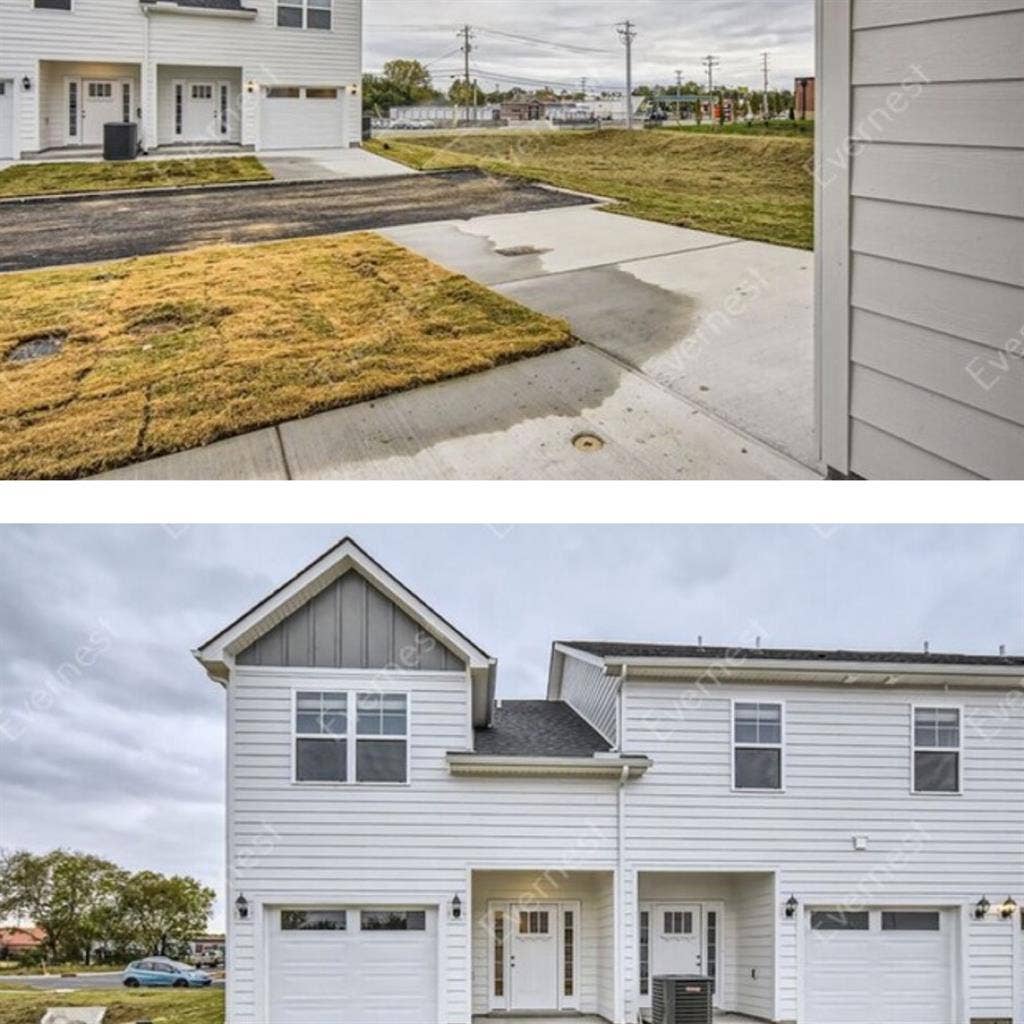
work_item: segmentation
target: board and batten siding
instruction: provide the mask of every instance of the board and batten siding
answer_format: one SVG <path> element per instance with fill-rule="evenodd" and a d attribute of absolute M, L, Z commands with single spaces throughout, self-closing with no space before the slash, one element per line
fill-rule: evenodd
<path fill-rule="evenodd" d="M 236 662 L 243 666 L 268 666 L 459 671 L 465 668 L 460 658 L 424 630 L 407 614 L 352 568 L 239 654 Z"/>
<path fill-rule="evenodd" d="M 1024 117 L 1024 0 L 818 0 L 820 125 L 818 148 L 819 220 L 819 336 L 823 457 L 832 470 L 869 478 L 1024 479 Z"/>
<path fill-rule="evenodd" d="M 798 938 L 801 916 L 786 920 L 780 905 L 792 892 L 803 906 L 912 900 L 923 905 L 972 908 L 982 894 L 1024 893 L 1024 709 L 1017 695 L 996 691 L 936 691 L 794 686 L 781 679 L 774 685 L 722 685 L 702 696 L 682 683 L 630 679 L 626 684 L 624 744 L 653 758 L 653 768 L 627 786 L 626 821 L 627 866 L 657 865 L 664 870 L 776 870 L 779 906 L 770 906 L 755 885 L 743 903 L 738 952 L 752 961 L 738 975 L 737 1009 L 785 1022 L 799 1019 L 800 954 Z M 765 794 L 731 790 L 731 702 L 732 698 L 785 702 L 784 791 Z M 963 795 L 911 794 L 911 705 L 961 705 L 964 714 Z M 1009 1018 L 1014 1014 L 1011 957 L 1020 924 L 993 917 L 969 929 L 966 949 L 968 1016 Z M 775 930 L 775 977 L 758 938 Z M 854 851 L 853 835 L 868 837 L 868 850 Z M 635 943 L 635 921 L 630 915 L 628 943 Z"/>
<path fill-rule="evenodd" d="M 444 755 L 466 747 L 470 713 L 469 682 L 464 672 L 391 672 L 369 669 L 366 678 L 375 687 L 410 693 L 410 783 L 404 786 L 306 785 L 292 783 L 292 690 L 357 690 L 363 681 L 357 669 L 238 667 L 228 684 L 229 762 L 228 832 L 229 842 L 229 906 L 241 891 L 253 907 L 299 901 L 355 904 L 378 897 L 439 904 L 444 914 L 456 893 L 466 902 L 469 868 L 614 870 L 617 801 L 615 780 L 451 777 Z M 256 912 L 248 922 L 232 921 L 229 930 L 229 1024 L 266 1024 L 259 988 L 265 975 Z M 471 1008 L 469 913 L 459 921 L 445 921 L 440 952 L 445 1020 L 468 1024 Z"/>
<path fill-rule="evenodd" d="M 587 661 L 565 654 L 561 680 L 561 699 L 567 703 L 614 747 L 618 741 L 617 731 L 619 682 L 615 677 L 605 676 L 602 665 Z"/>

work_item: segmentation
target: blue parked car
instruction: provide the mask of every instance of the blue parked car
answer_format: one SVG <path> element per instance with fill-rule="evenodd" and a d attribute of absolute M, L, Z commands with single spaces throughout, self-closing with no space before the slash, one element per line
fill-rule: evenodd
<path fill-rule="evenodd" d="M 130 988 L 143 987 L 205 987 L 211 985 L 212 977 L 204 971 L 196 969 L 186 964 L 163 957 L 153 957 L 131 963 L 124 971 L 123 985 Z"/>

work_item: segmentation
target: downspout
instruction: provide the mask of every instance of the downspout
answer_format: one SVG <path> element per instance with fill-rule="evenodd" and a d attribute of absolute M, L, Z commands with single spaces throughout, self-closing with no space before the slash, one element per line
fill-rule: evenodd
<path fill-rule="evenodd" d="M 616 862 L 617 908 L 615 955 L 616 960 L 615 979 L 615 1016 L 625 1024 L 626 1018 L 625 975 L 625 932 L 626 900 L 625 869 L 626 856 L 625 833 L 626 785 L 629 779 L 630 767 L 624 766 L 620 775 L 617 797 L 617 858 Z M 628 669 L 623 665 L 619 681 L 617 737 L 619 754 L 623 752 L 625 738 L 624 703 L 624 686 Z"/>
<path fill-rule="evenodd" d="M 152 83 L 150 77 L 151 43 L 151 17 L 147 6 L 143 4 L 143 11 L 145 18 L 143 66 L 140 78 L 140 89 L 139 106 L 142 122 L 141 141 L 142 149 L 147 152 L 152 148 L 150 134 L 152 127 L 150 123 L 155 117 L 156 104 L 155 98 L 150 95 Z"/>

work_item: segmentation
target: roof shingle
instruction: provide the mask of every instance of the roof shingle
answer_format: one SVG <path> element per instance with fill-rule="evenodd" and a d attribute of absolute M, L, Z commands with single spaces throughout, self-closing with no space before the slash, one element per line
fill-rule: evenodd
<path fill-rule="evenodd" d="M 475 729 L 475 753 L 483 756 L 592 757 L 595 753 L 610 752 L 611 745 L 566 703 L 559 701 L 537 700 L 502 701 L 494 710 L 491 728 Z"/>

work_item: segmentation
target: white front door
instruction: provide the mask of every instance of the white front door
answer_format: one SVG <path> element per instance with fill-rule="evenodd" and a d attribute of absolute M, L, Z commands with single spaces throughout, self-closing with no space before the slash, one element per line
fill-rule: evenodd
<path fill-rule="evenodd" d="M 211 81 L 194 81 L 184 83 L 184 99 L 182 111 L 182 130 L 179 137 L 182 142 L 218 141 L 220 137 L 218 126 L 219 122 L 218 90 L 216 83 Z"/>
<path fill-rule="evenodd" d="M 660 903 L 653 906 L 651 928 L 654 939 L 652 953 L 651 976 L 670 975 L 704 975 L 702 908 L 700 904 L 674 903 Z"/>
<path fill-rule="evenodd" d="M 558 924 L 559 918 L 559 904 L 512 905 L 511 922 L 512 939 L 510 950 L 511 1010 L 556 1010 L 559 1006 Z"/>
<path fill-rule="evenodd" d="M 13 113 L 14 89 L 14 83 L 10 80 L 0 80 L 0 160 L 14 159 L 14 117 Z"/>
<path fill-rule="evenodd" d="M 104 125 L 109 122 L 119 122 L 123 120 L 122 102 L 119 82 L 112 79 L 86 79 L 81 82 L 80 118 L 81 122 L 79 144 L 93 146 L 102 145 L 104 136 Z"/>

